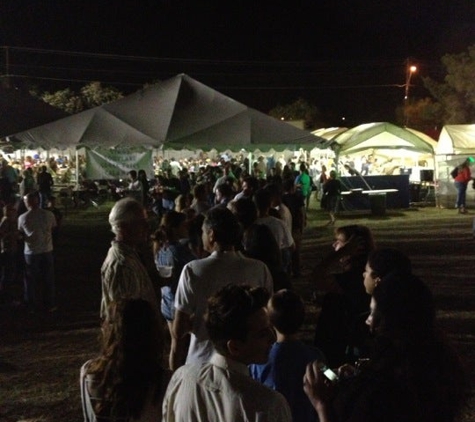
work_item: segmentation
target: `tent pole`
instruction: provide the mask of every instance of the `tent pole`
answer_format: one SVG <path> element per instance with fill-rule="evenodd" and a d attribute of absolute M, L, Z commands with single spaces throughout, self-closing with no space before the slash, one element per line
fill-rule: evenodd
<path fill-rule="evenodd" d="M 79 189 L 79 170 L 80 172 L 79 165 L 79 158 L 78 149 L 75 149 L 75 153 L 76 167 L 76 184 L 75 189 Z"/>

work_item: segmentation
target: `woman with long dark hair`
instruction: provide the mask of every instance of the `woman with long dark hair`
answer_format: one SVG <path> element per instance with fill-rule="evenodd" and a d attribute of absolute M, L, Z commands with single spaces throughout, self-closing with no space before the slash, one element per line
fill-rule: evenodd
<path fill-rule="evenodd" d="M 127 299 L 117 302 L 112 302 L 109 307 L 109 313 L 102 326 L 101 349 L 99 356 L 86 362 L 82 367 L 80 373 L 80 382 L 83 413 L 85 422 L 108 421 L 148 421 L 160 419 L 162 401 L 168 379 L 162 366 L 163 350 L 163 331 L 157 313 L 147 301 L 140 299 Z"/>
<path fill-rule="evenodd" d="M 314 268 L 313 277 L 317 291 L 316 299 L 321 300 L 321 311 L 317 321 L 315 335 L 315 345 L 323 351 L 331 366 L 337 366 L 361 356 L 362 351 L 365 347 L 368 332 L 364 322 L 366 318 L 370 300 L 370 296 L 366 293 L 362 277 L 369 254 L 374 248 L 374 240 L 370 229 L 362 225 L 349 225 L 336 228 L 334 233 L 335 239 L 332 245 L 333 250 Z"/>

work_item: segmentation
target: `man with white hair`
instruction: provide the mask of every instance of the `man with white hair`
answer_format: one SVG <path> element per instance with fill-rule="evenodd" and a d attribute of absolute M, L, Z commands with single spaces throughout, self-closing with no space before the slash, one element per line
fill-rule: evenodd
<path fill-rule="evenodd" d="M 102 319 L 106 319 L 110 302 L 115 301 L 123 297 L 132 298 L 139 298 L 149 301 L 154 309 L 158 310 L 158 302 L 155 291 L 147 271 L 139 256 L 137 248 L 147 240 L 149 231 L 146 212 L 142 204 L 132 198 L 124 198 L 116 202 L 109 215 L 109 221 L 111 229 L 115 236 L 101 269 L 102 287 L 102 295 L 100 315 Z"/>

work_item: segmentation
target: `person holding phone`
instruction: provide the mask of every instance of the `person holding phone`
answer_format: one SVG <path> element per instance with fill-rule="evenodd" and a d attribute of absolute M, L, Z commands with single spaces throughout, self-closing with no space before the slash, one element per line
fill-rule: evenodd
<path fill-rule="evenodd" d="M 318 414 L 320 422 L 364 421 L 407 422 L 452 422 L 467 401 L 468 381 L 460 361 L 456 354 L 438 334 L 435 327 L 435 310 L 431 292 L 421 280 L 413 275 L 389 274 L 374 290 L 371 302 L 371 312 L 366 322 L 374 335 L 374 347 L 370 359 L 359 369 L 346 365 L 339 370 L 340 381 L 336 386 L 329 381 L 320 368 L 320 363 L 316 361 L 308 365 L 304 378 L 304 390 Z"/>

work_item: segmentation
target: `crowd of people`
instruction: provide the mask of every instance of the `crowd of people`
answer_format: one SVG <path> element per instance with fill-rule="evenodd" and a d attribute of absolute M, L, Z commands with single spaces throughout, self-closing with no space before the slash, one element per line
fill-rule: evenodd
<path fill-rule="evenodd" d="M 429 421 L 453 421 L 466 401 L 469 385 L 459 358 L 436 328 L 434 301 L 427 285 L 413 273 L 410 259 L 399 250 L 378 248 L 369 227 L 359 225 L 336 227 L 332 252 L 316 265 L 309 280 L 315 286 L 315 300 L 321 311 L 315 323 L 314 345 L 299 341 L 299 332 L 305 319 L 305 304 L 292 288 L 292 276 L 300 276 L 296 252 L 305 223 L 305 199 L 299 188 L 298 174 L 283 180 L 267 179 L 262 186 L 252 175 L 244 179 L 241 194 L 234 195 L 229 171 L 223 181 L 200 193 L 195 185 L 191 200 L 177 200 L 174 208 L 163 212 L 160 225 L 150 234 L 147 204 L 131 197 L 120 199 L 111 210 L 108 221 L 115 236 L 102 268 L 102 300 L 101 304 L 102 336 L 100 353 L 82 366 L 80 377 L 84 421 L 112 420 L 127 421 Z M 206 196 L 224 185 L 230 186 L 222 192 L 222 200 L 208 201 Z M 171 338 L 169 350 L 165 339 Z"/>
<path fill-rule="evenodd" d="M 319 309 L 313 345 L 301 342 L 299 333 L 306 317 L 304 302 L 293 289 L 292 278 L 301 276 L 300 251 L 310 194 L 319 189 L 330 218 L 329 224 L 334 225 L 341 187 L 334 171 L 322 166 L 317 181 L 304 161 L 266 167 L 262 159 L 256 162 L 250 174 L 240 162 L 222 159 L 219 165 L 206 165 L 192 170 L 170 164 L 151 181 L 143 170 L 128 172 L 128 183 L 117 191 L 117 200 L 108 217 L 114 237 L 102 267 L 101 341 L 99 354 L 86 362 L 79 371 L 84 422 L 108 420 L 127 421 L 453 421 L 465 403 L 470 386 L 460 360 L 436 328 L 434 300 L 428 286 L 413 273 L 410 258 L 397 249 L 378 248 L 369 228 L 358 224 L 335 228 L 332 252 L 318 261 L 309 279 L 315 289 L 314 299 Z M 0 292 L 2 300 L 22 300 L 30 313 L 56 311 L 53 248 L 62 217 L 51 194 L 54 181 L 47 166 L 25 169 L 21 179 L 15 179 L 7 161 L 1 167 L 3 214 L 0 224 Z M 22 284 L 22 297 L 15 296 L 14 286 Z"/>
<path fill-rule="evenodd" d="M 53 180 L 45 165 L 38 166 L 36 175 L 32 166 L 26 166 L 21 178 L 17 170 L 8 162 L 2 158 L 0 162 L 0 206 L 2 210 L 2 217 L 0 223 L 0 302 L 24 306 L 31 314 L 41 310 L 53 312 L 57 309 L 55 289 L 53 249 L 59 234 L 63 215 L 56 205 L 56 199 L 52 194 Z"/>

